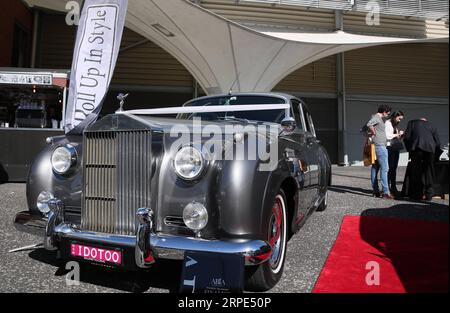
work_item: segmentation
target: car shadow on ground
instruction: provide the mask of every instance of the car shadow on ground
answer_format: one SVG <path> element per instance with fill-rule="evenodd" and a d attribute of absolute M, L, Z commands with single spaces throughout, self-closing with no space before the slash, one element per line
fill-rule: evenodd
<path fill-rule="evenodd" d="M 428 203 L 405 203 L 397 204 L 387 208 L 374 208 L 363 211 L 361 215 L 360 228 L 361 238 L 379 251 L 390 260 L 406 292 L 448 292 L 448 278 L 449 270 L 448 266 L 449 256 L 448 246 L 449 242 L 448 228 L 449 214 L 449 205 L 430 202 Z M 388 220 L 368 217 L 376 217 L 391 218 Z"/>
<path fill-rule="evenodd" d="M 181 274 L 182 262 L 178 261 L 160 260 L 149 269 L 134 271 L 104 267 L 83 262 L 79 262 L 80 266 L 80 282 L 91 284 L 114 289 L 126 292 L 140 293 L 145 292 L 152 288 L 164 289 L 172 293 L 179 292 L 179 285 Z M 46 250 L 42 248 L 31 251 L 28 256 L 37 261 L 45 263 L 56 268 L 55 276 L 64 276 L 70 271 L 65 268 L 67 260 L 57 259 L 56 252 Z"/>
<path fill-rule="evenodd" d="M 370 176 L 370 172 L 369 171 L 369 176 L 365 175 L 366 176 L 352 175 L 347 175 L 339 173 L 333 173 L 333 176 L 335 176 L 347 178 L 352 178 L 365 180 L 369 180 L 369 181 L 371 180 Z"/>
<path fill-rule="evenodd" d="M 337 185 L 333 185 L 328 188 L 331 191 L 339 193 L 348 193 L 357 195 L 370 197 L 374 197 L 372 189 L 368 189 L 356 187 Z M 395 194 L 395 199 L 412 203 L 426 203 L 430 201 L 420 200 L 416 200 L 408 198 L 403 196 L 401 191 L 399 191 L 398 194 Z M 399 187 L 398 183 L 397 184 Z"/>
<path fill-rule="evenodd" d="M 339 193 L 349 193 L 357 195 L 360 195 L 372 197 L 372 190 L 370 189 L 366 189 L 357 187 L 345 186 L 337 185 L 333 185 L 329 187 L 329 190 L 332 191 Z"/>

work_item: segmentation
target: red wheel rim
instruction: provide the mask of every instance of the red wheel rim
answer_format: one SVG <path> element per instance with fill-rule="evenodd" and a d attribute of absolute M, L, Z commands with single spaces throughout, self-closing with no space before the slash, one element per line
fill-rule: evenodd
<path fill-rule="evenodd" d="M 270 220 L 269 229 L 269 243 L 272 249 L 272 253 L 269 262 L 272 269 L 276 269 L 280 263 L 282 254 L 284 235 L 282 232 L 282 228 L 284 227 L 283 222 L 283 204 L 281 199 L 277 196 L 274 204 L 272 210 L 272 215 Z"/>

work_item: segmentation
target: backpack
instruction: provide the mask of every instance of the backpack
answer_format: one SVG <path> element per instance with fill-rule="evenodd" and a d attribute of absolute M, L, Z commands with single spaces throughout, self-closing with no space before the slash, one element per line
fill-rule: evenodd
<path fill-rule="evenodd" d="M 360 131 L 361 134 L 366 137 L 371 137 L 372 135 L 372 133 L 369 128 L 365 123 L 361 128 Z"/>

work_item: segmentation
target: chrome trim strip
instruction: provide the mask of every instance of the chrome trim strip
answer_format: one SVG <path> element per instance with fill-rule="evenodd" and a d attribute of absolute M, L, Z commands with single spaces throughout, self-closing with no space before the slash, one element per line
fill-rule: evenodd
<path fill-rule="evenodd" d="M 185 225 L 183 218 L 180 216 L 172 216 L 168 215 L 163 220 L 165 225 L 171 227 L 175 227 L 187 229 L 189 228 Z"/>
<path fill-rule="evenodd" d="M 245 258 L 246 265 L 254 265 L 265 262 L 269 259 L 271 252 L 271 247 L 267 242 L 260 240 L 244 240 L 246 239 L 230 241 L 216 240 L 207 240 L 190 237 L 182 237 L 170 235 L 152 235 L 150 237 L 150 245 L 154 247 L 155 257 L 175 259 L 184 259 L 184 251 L 213 252 L 231 254 L 242 254 Z"/>
<path fill-rule="evenodd" d="M 60 240 L 63 239 L 76 240 L 88 242 L 93 243 L 101 243 L 134 248 L 135 246 L 136 236 L 117 235 L 113 234 L 101 233 L 90 231 L 79 230 L 75 228 L 71 225 L 65 224 L 61 224 L 55 227 L 55 232 L 57 236 Z"/>

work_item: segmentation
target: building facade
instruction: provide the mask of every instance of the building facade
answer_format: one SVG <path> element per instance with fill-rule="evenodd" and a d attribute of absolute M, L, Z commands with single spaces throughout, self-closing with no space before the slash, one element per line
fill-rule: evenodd
<path fill-rule="evenodd" d="M 334 163 L 345 164 L 361 164 L 363 139 L 359 131 L 361 127 L 376 110 L 378 105 L 386 103 L 405 112 L 407 120 L 420 117 L 428 117 L 437 127 L 443 143 L 448 143 L 448 0 L 443 2 L 447 5 L 422 16 L 411 15 L 407 9 L 380 15 L 379 25 L 367 25 L 368 12 L 354 7 L 367 8 L 367 1 L 346 1 L 323 1 L 309 7 L 305 1 L 259 1 L 207 0 L 193 2 L 217 14 L 247 27 L 260 30 L 269 29 L 316 32 L 332 32 L 339 30 L 357 34 L 409 38 L 445 38 L 441 42 L 385 45 L 354 50 L 327 57 L 308 64 L 286 76 L 272 90 L 291 93 L 304 99 L 315 117 L 318 136 L 326 147 Z M 124 32 L 122 46 L 110 90 L 102 114 L 113 112 L 117 107 L 116 94 L 124 91 L 129 92 L 128 109 L 179 105 L 192 98 L 205 93 L 189 71 L 176 58 L 152 41 L 127 28 Z M 42 8 L 37 1 L 6 0 L 0 3 L 0 31 L 2 44 L 0 48 L 0 67 L 31 67 L 69 70 L 71 66 L 76 27 L 67 25 L 64 12 L 57 6 L 53 10 L 47 6 Z M 401 164 L 406 164 L 406 154 L 402 154 Z M 14 30 L 19 25 L 26 35 Z"/>

